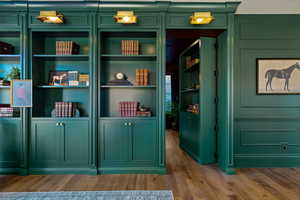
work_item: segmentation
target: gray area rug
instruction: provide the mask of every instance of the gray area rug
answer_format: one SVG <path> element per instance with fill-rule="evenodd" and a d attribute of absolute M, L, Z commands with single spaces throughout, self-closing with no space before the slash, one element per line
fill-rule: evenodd
<path fill-rule="evenodd" d="M 173 195 L 171 191 L 91 191 L 87 192 L 88 191 L 84 192 L 16 192 L 0 193 L 0 200 L 174 200 Z"/>

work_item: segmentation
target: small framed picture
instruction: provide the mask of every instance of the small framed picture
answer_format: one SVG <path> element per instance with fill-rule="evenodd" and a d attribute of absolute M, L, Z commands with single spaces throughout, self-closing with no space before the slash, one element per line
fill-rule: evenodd
<path fill-rule="evenodd" d="M 12 80 L 11 83 L 11 89 L 10 87 L 11 93 L 11 107 L 32 107 L 32 80 Z"/>
<path fill-rule="evenodd" d="M 279 58 L 281 59 L 267 58 L 258 58 L 257 61 L 257 94 L 270 94 L 279 95 L 296 94 L 300 94 L 300 59 L 293 59 L 295 58 L 289 59 L 285 58 L 285 59 Z"/>
<path fill-rule="evenodd" d="M 58 85 L 56 86 L 64 85 L 68 85 L 68 71 L 50 71 L 49 74 L 49 85 Z"/>

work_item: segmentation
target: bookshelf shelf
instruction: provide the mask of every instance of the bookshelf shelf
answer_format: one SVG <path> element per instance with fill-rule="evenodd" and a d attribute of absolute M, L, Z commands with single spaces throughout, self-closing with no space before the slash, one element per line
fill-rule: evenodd
<path fill-rule="evenodd" d="M 21 56 L 18 54 L 0 54 L 0 58 L 18 58 Z"/>
<path fill-rule="evenodd" d="M 39 85 L 41 86 L 36 86 L 37 88 L 52 89 L 60 88 L 65 89 L 76 89 L 89 88 L 89 86 L 59 86 L 45 85 Z"/>
<path fill-rule="evenodd" d="M 51 57 L 56 58 L 87 58 L 90 56 L 88 55 L 58 55 L 52 54 L 54 55 L 42 54 L 37 54 L 33 55 L 33 57 L 42 58 L 53 58 Z"/>
<path fill-rule="evenodd" d="M 197 88 L 193 89 L 187 89 L 181 90 L 181 93 L 188 93 L 199 92 L 200 90 L 200 88 Z"/>
<path fill-rule="evenodd" d="M 155 117 L 110 117 L 104 116 L 106 117 L 102 117 L 99 119 L 106 120 L 154 120 L 157 118 Z"/>
<path fill-rule="evenodd" d="M 0 86 L 0 89 L 10 89 L 10 86 Z"/>
<path fill-rule="evenodd" d="M 155 60 L 157 56 L 155 55 L 125 55 L 109 54 L 104 54 L 100 56 L 104 59 L 111 60 L 139 60 L 137 59 L 144 60 Z"/>
<path fill-rule="evenodd" d="M 156 86 L 154 85 L 141 86 L 137 85 L 127 85 L 129 86 L 125 85 L 102 85 L 99 87 L 104 88 L 156 88 Z"/>

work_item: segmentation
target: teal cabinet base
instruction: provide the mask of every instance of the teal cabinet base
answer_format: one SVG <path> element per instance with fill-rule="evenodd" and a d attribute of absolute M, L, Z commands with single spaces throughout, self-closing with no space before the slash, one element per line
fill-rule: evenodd
<path fill-rule="evenodd" d="M 75 174 L 92 175 L 97 175 L 97 171 L 96 169 L 84 168 L 31 168 L 30 170 L 29 168 L 29 173 L 33 175 L 42 175 L 47 174 L 45 175 L 62 174 Z"/>
<path fill-rule="evenodd" d="M 235 156 L 234 161 L 236 169 L 237 168 L 283 168 L 300 167 L 300 155 L 273 155 L 275 156 L 269 155 L 263 155 L 258 156 L 254 155 L 251 155 L 247 156 Z"/>
<path fill-rule="evenodd" d="M 167 173 L 167 172 L 166 168 L 156 168 L 148 167 L 150 168 L 140 167 L 127 167 L 129 168 L 123 167 L 117 167 L 113 168 L 99 168 L 98 170 L 100 174 L 159 174 L 163 175 Z"/>

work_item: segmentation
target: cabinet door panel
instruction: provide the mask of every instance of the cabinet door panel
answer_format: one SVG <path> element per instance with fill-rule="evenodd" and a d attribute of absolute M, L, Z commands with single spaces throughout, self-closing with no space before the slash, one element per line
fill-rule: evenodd
<path fill-rule="evenodd" d="M 10 119 L 8 120 L 0 120 L 0 167 L 17 167 L 19 160 L 19 143 L 21 136 L 21 120 Z"/>
<path fill-rule="evenodd" d="M 132 160 L 135 161 L 153 161 L 155 160 L 156 150 L 157 152 L 156 145 L 157 137 L 156 124 L 154 120 L 135 120 L 132 125 L 131 127 L 132 139 Z"/>
<path fill-rule="evenodd" d="M 69 162 L 73 162 L 85 164 L 88 164 L 88 160 L 89 156 L 88 152 L 89 142 L 89 126 L 88 121 L 67 121 L 69 122 L 64 122 L 63 130 L 64 140 L 64 161 Z"/>
<path fill-rule="evenodd" d="M 35 122 L 33 123 L 31 139 L 31 145 L 32 143 L 31 149 L 32 153 L 31 154 L 31 160 L 33 161 L 33 165 L 35 166 L 44 167 L 51 167 L 47 165 L 56 165 L 60 162 L 61 158 L 61 139 L 62 141 L 61 132 L 61 128 L 58 126 L 56 126 L 56 122 L 52 121 L 38 121 L 40 122 Z"/>
<path fill-rule="evenodd" d="M 129 132 L 128 127 L 124 125 L 125 121 L 123 120 L 106 120 L 101 122 L 101 139 L 102 159 L 106 161 L 129 161 L 130 159 L 130 136 Z"/>

